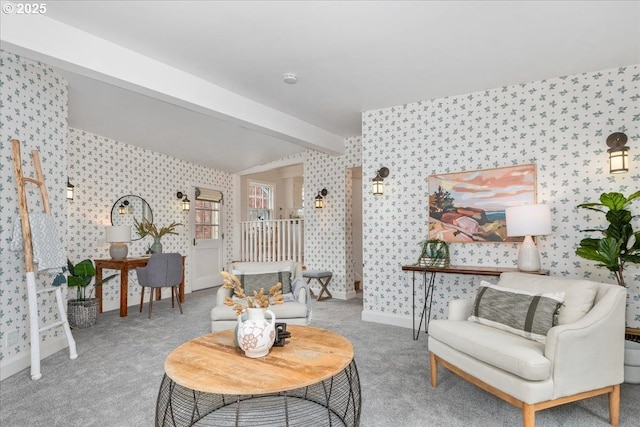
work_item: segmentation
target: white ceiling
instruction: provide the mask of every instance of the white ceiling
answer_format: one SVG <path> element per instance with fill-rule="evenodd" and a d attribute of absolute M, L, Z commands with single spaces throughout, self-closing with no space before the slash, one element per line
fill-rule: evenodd
<path fill-rule="evenodd" d="M 54 65 L 63 71 L 69 82 L 69 126 L 231 173 L 256 169 L 260 165 L 313 148 L 335 155 L 343 151 L 343 137 L 361 135 L 361 111 L 567 75 L 640 63 L 640 1 L 208 1 L 48 1 L 46 14 L 38 17 L 0 14 L 2 48 Z M 282 82 L 284 72 L 298 73 L 300 82 L 293 86 Z"/>

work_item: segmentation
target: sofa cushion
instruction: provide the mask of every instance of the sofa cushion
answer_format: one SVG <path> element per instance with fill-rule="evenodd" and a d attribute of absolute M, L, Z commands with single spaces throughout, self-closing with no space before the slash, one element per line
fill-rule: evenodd
<path fill-rule="evenodd" d="M 551 377 L 551 361 L 544 356 L 544 344 L 529 340 L 511 333 L 491 327 L 468 321 L 432 320 L 429 325 L 429 339 L 435 339 L 469 356 L 530 381 L 542 381 Z"/>
<path fill-rule="evenodd" d="M 246 272 L 239 270 L 232 270 L 232 272 L 239 280 L 245 292 L 248 296 L 252 296 L 254 291 L 259 292 L 261 288 L 264 289 L 265 293 L 268 293 L 272 286 L 273 286 L 279 282 L 282 284 L 282 293 L 284 294 L 292 292 L 291 283 L 291 273 L 289 269 L 284 270 L 267 272 Z"/>
<path fill-rule="evenodd" d="M 268 309 L 274 312 L 276 318 L 276 322 L 282 321 L 286 323 L 287 319 L 302 318 L 306 318 L 307 314 L 307 305 L 296 301 L 289 301 L 282 304 L 277 304 L 271 305 Z M 211 311 L 211 321 L 230 320 L 238 319 L 233 308 L 225 305 L 216 305 Z M 267 319 L 270 319 L 270 316 L 266 315 Z"/>
<path fill-rule="evenodd" d="M 562 325 L 574 322 L 584 316 L 593 307 L 598 288 L 598 283 L 586 280 L 578 279 L 570 279 L 516 272 L 501 273 L 498 285 L 510 288 L 527 290 L 533 292 L 547 293 L 552 292 L 564 292 L 565 296 L 564 303 L 560 310 L 558 318 L 558 324 Z"/>
<path fill-rule="evenodd" d="M 564 298 L 564 293 L 556 293 L 538 294 L 526 291 L 501 287 L 482 281 L 471 309 L 469 321 L 480 323 L 507 331 L 540 342 L 544 342 L 548 330 L 556 324 L 559 310 Z"/>

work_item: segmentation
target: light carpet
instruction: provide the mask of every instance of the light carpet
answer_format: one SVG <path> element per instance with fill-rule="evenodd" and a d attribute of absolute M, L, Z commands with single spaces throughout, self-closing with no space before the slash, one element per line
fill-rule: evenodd
<path fill-rule="evenodd" d="M 169 299 L 154 303 L 152 319 L 147 320 L 147 305 L 141 314 L 136 306 L 129 307 L 129 317 L 119 318 L 117 310 L 100 314 L 97 324 L 87 329 L 73 331 L 79 354 L 77 360 L 70 360 L 67 351 L 61 351 L 42 361 L 42 379 L 31 381 L 28 369 L 0 382 L 0 425 L 4 427 L 69 426 L 150 426 L 154 424 L 155 405 L 166 355 L 177 346 L 193 338 L 210 332 L 209 312 L 213 304 L 215 289 L 210 289 L 186 295 L 183 316 L 176 308 L 172 310 Z M 422 333 L 417 341 L 412 340 L 412 330 L 361 321 L 362 300 L 360 292 L 357 298 L 347 301 L 333 299 L 315 302 L 312 325 L 333 330 L 347 337 L 353 344 L 362 387 L 362 406 L 361 425 L 367 427 L 457 426 L 474 427 L 522 425 L 521 411 L 443 369 L 439 373 L 439 386 L 434 390 L 430 385 L 426 334 Z M 583 427 L 608 425 L 608 399 L 602 396 L 538 412 L 536 416 L 536 427 L 556 426 Z M 622 384 L 620 426 L 640 426 L 640 385 Z"/>

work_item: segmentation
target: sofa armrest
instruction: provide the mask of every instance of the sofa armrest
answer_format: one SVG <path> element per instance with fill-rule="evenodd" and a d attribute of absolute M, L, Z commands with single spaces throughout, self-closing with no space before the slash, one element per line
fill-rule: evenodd
<path fill-rule="evenodd" d="M 308 296 L 307 293 L 307 287 L 302 287 L 299 291 L 298 295 L 297 302 L 305 304 L 307 303 Z"/>
<path fill-rule="evenodd" d="M 226 297 L 231 297 L 232 295 L 233 290 L 229 288 L 225 288 L 222 286 L 220 286 L 216 294 L 216 306 L 220 306 L 224 305 L 224 304 Z"/>
<path fill-rule="evenodd" d="M 474 299 L 458 299 L 449 301 L 448 312 L 448 320 L 454 320 L 458 321 L 463 320 L 467 320 L 470 314 L 470 312 Z"/>
<path fill-rule="evenodd" d="M 611 287 L 586 315 L 575 322 L 551 328 L 547 335 L 545 347 L 545 356 L 551 360 L 553 368 L 554 390 L 555 397 L 565 396 L 585 391 L 622 383 L 624 375 L 624 338 L 626 289 L 615 285 L 606 285 Z"/>

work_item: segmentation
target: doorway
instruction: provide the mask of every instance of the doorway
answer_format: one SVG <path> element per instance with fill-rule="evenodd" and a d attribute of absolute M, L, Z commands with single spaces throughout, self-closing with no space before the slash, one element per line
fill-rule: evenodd
<path fill-rule="evenodd" d="M 362 210 L 363 190 L 362 167 L 351 168 L 352 176 L 352 180 L 351 184 L 352 188 L 352 236 L 354 272 L 354 290 L 357 292 L 363 289 L 363 227 Z"/>
<path fill-rule="evenodd" d="M 223 241 L 224 237 L 223 224 L 223 195 L 220 191 L 203 187 L 193 187 L 193 208 L 190 217 L 190 230 L 193 230 L 191 257 L 192 261 L 191 274 L 191 287 L 193 291 L 211 288 L 222 284 L 222 278 L 220 274 L 223 264 Z"/>

